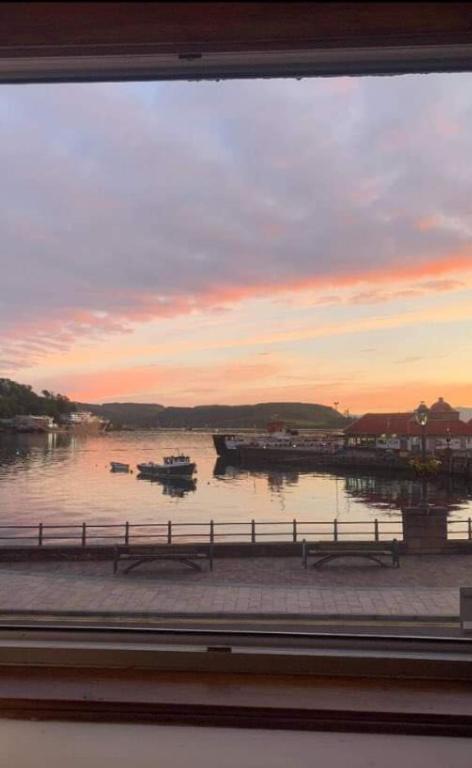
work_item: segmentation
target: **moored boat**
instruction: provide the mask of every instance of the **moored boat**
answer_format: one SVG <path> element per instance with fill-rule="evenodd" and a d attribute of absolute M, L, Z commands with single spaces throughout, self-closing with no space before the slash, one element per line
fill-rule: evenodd
<path fill-rule="evenodd" d="M 110 462 L 111 470 L 115 472 L 119 472 L 120 471 L 125 472 L 129 472 L 130 465 L 125 463 L 117 462 Z"/>
<path fill-rule="evenodd" d="M 98 417 L 87 411 L 81 411 L 77 412 L 74 412 L 62 418 L 62 425 L 69 433 L 81 435 L 98 434 L 106 430 L 109 424 L 107 420 Z"/>
<path fill-rule="evenodd" d="M 150 462 L 137 465 L 137 468 L 142 475 L 152 477 L 191 477 L 196 470 L 196 464 L 190 460 L 189 456 L 179 455 L 165 456 L 162 463 L 158 463 Z"/>
<path fill-rule="evenodd" d="M 343 436 L 333 432 L 329 433 L 322 430 L 308 434 L 301 434 L 293 430 L 280 430 L 259 434 L 213 434 L 213 442 L 217 455 L 227 460 L 241 461 L 243 459 L 262 458 L 266 461 L 273 458 L 279 460 L 297 460 L 301 458 L 330 456 L 343 450 Z"/>

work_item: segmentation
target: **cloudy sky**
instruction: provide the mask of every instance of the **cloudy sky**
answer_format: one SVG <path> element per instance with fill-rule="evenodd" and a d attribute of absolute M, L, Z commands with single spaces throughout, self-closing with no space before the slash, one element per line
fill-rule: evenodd
<path fill-rule="evenodd" d="M 410 408 L 441 395 L 456 405 L 472 406 L 472 73 L 417 76 L 183 83 L 21 85 L 0 87 L 0 244 L 0 375 L 89 402 L 125 400 L 181 405 L 292 400 L 333 404 L 353 412 Z"/>

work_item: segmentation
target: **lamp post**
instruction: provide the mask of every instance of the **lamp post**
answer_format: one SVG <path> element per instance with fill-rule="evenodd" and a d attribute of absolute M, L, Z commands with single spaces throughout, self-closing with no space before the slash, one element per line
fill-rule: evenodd
<path fill-rule="evenodd" d="M 451 442 L 451 431 L 449 427 L 446 430 L 446 447 L 447 447 L 446 451 L 447 469 L 448 473 L 452 472 L 451 471 L 451 450 L 450 446 Z"/>
<path fill-rule="evenodd" d="M 422 461 L 425 462 L 426 458 L 426 426 L 428 422 L 429 418 L 429 410 L 423 400 L 418 407 L 416 411 L 415 417 L 417 422 L 421 428 L 421 447 Z"/>
<path fill-rule="evenodd" d="M 429 417 L 429 410 L 423 400 L 416 410 L 415 417 L 417 422 L 421 428 L 421 453 L 423 466 L 426 460 L 426 427 Z M 428 511 L 427 498 L 427 483 L 423 468 L 422 474 L 421 493 L 421 501 L 420 508 L 424 511 Z"/>
<path fill-rule="evenodd" d="M 449 427 L 446 430 L 446 443 L 448 455 L 449 458 L 450 449 L 451 437 L 451 431 Z"/>

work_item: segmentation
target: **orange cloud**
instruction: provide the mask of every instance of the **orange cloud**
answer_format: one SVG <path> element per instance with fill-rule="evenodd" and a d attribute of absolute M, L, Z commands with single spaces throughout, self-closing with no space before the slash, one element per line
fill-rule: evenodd
<path fill-rule="evenodd" d="M 416 224 L 417 228 L 421 231 L 428 231 L 439 227 L 441 223 L 440 217 L 436 215 L 432 215 L 430 216 L 424 217 L 417 219 Z"/>
<path fill-rule="evenodd" d="M 472 271 L 472 248 L 466 248 L 446 255 L 438 260 L 415 263 L 414 256 L 403 265 L 335 275 L 329 274 L 313 277 L 308 277 L 298 280 L 288 280 L 282 283 L 272 283 L 268 281 L 263 285 L 259 284 L 248 286 L 230 286 L 226 285 L 214 286 L 202 295 L 196 303 L 197 308 L 204 308 L 218 302 L 223 304 L 238 302 L 246 298 L 265 297 L 283 293 L 287 293 L 327 287 L 337 287 L 341 288 L 353 286 L 365 282 L 378 284 L 407 281 L 425 278 L 432 278 L 458 272 Z"/>
<path fill-rule="evenodd" d="M 332 290 L 352 287 L 366 282 L 373 286 L 401 282 L 413 283 L 417 280 L 426 279 L 432 280 L 452 274 L 472 271 L 472 247 L 451 252 L 439 259 L 416 263 L 413 258 L 401 265 L 335 275 L 331 274 L 274 282 L 258 283 L 247 285 L 212 284 L 207 290 L 195 295 L 157 296 L 149 294 L 122 296 L 122 305 L 118 303 L 107 312 L 95 312 L 88 310 L 63 311 L 50 312 L 46 318 L 25 321 L 7 329 L 2 346 L 2 355 L 11 362 L 11 370 L 33 366 L 52 349 L 65 351 L 69 349 L 78 341 L 85 341 L 91 338 L 105 338 L 113 334 L 131 333 L 133 326 L 161 318 L 169 318 L 222 309 L 252 298 L 270 298 L 325 288 Z M 25 339 L 30 346 L 25 348 Z"/>
<path fill-rule="evenodd" d="M 265 336 L 259 336 L 244 338 L 232 343 L 232 346 L 262 345 L 347 334 L 368 331 L 402 327 L 427 323 L 435 324 L 442 322 L 459 322 L 465 320 L 472 320 L 472 305 L 468 302 L 461 304 L 454 304 L 440 309 L 436 308 L 418 311 L 406 312 L 399 314 L 370 317 L 330 324 L 324 324 L 317 327 L 302 328 L 276 332 Z"/>
<path fill-rule="evenodd" d="M 220 334 L 215 338 L 210 327 L 210 333 L 201 333 L 198 339 L 186 337 L 184 329 L 178 338 L 171 338 L 151 344 L 134 344 L 131 339 L 126 345 L 108 342 L 97 347 L 77 348 L 68 353 L 56 352 L 48 357 L 48 366 L 69 370 L 60 377 L 74 391 L 88 387 L 88 374 L 72 374 L 71 369 L 86 368 L 96 359 L 101 366 L 107 363 L 112 367 L 127 358 L 130 362 L 138 357 L 152 359 L 167 354 L 184 356 L 187 352 L 251 348 L 327 337 L 361 333 L 367 331 L 398 328 L 419 325 L 461 322 L 465 320 L 472 320 L 472 306 L 468 300 L 440 307 L 390 314 L 383 314 L 331 323 L 311 324 L 284 329 L 282 324 L 277 331 L 265 334 L 239 335 L 235 338 L 226 338 Z M 161 366 L 138 366 L 126 369 L 129 380 L 119 380 L 123 366 L 117 371 L 110 374 L 105 370 L 101 375 L 101 383 L 98 392 L 101 397 L 116 397 L 116 384 L 126 383 L 126 388 L 119 391 L 139 391 L 149 377 L 149 386 L 153 387 L 152 380 L 158 384 L 157 375 L 169 369 Z M 133 384 L 133 370 L 141 372 Z M 106 390 L 104 382 L 110 382 L 110 395 Z M 238 366 L 233 371 L 234 376 L 238 377 Z M 444 285 L 440 290 L 446 290 L 448 286 Z M 54 389 L 57 384 L 49 384 Z"/>
<path fill-rule="evenodd" d="M 191 394 L 194 388 L 199 390 L 204 389 L 217 393 L 241 383 L 249 386 L 254 381 L 264 381 L 273 376 L 279 371 L 279 366 L 272 362 L 256 362 L 241 360 L 234 363 L 204 366 L 175 366 L 153 365 L 122 369 L 89 372 L 63 378 L 61 382 L 62 389 L 69 392 L 71 399 L 83 402 L 99 402 L 116 398 L 121 399 L 133 396 L 139 399 L 150 393 L 160 401 L 161 394 L 173 397 L 183 393 L 182 404 L 187 403 L 187 396 Z"/>

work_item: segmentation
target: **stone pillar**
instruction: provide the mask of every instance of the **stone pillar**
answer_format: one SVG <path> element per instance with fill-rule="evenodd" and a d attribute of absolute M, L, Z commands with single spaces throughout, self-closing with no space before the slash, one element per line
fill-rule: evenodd
<path fill-rule="evenodd" d="M 445 551 L 447 544 L 447 518 L 448 512 L 446 508 L 429 506 L 428 508 L 419 506 L 402 508 L 403 532 L 403 540 L 406 551 L 411 554 L 433 554 Z"/>

